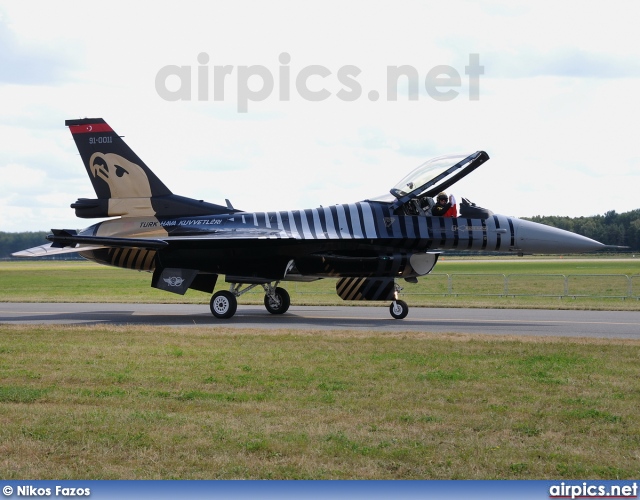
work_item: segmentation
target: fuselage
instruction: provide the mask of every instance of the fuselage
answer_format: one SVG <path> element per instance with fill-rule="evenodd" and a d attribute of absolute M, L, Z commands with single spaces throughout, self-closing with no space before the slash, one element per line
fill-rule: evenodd
<path fill-rule="evenodd" d="M 516 218 L 496 214 L 483 219 L 448 217 L 395 215 L 387 203 L 362 201 L 355 203 L 301 210 L 270 212 L 241 212 L 225 215 L 178 217 L 126 217 L 101 222 L 82 231 L 81 235 L 158 239 L 168 241 L 168 247 L 159 251 L 133 248 L 115 248 L 81 252 L 84 257 L 105 264 L 134 269 L 152 270 L 156 265 L 197 269 L 202 272 L 282 279 L 285 267 L 293 260 L 297 275 L 321 277 L 368 276 L 412 277 L 423 274 L 408 262 L 413 254 L 449 250 L 483 252 L 512 252 L 561 253 L 595 250 L 602 244 L 578 235 Z"/>

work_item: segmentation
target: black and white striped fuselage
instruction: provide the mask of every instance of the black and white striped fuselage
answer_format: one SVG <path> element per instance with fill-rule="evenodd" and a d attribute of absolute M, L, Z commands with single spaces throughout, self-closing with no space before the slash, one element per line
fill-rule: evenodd
<path fill-rule="evenodd" d="M 372 202 L 358 202 L 331 206 L 301 210 L 270 212 L 238 213 L 228 217 L 215 217 L 211 219 L 224 219 L 216 229 L 221 233 L 246 232 L 256 231 L 256 237 L 264 239 L 331 240 L 384 240 L 384 246 L 419 250 L 440 249 L 444 250 L 453 249 L 477 251 L 508 251 L 515 247 L 515 231 L 513 218 L 500 215 L 493 215 L 486 219 L 396 215 L 391 213 L 387 204 Z M 208 230 L 195 218 L 176 221 L 176 229 L 168 231 L 171 236 Z"/>
<path fill-rule="evenodd" d="M 189 268 L 205 272 L 242 276 L 281 277 L 288 263 L 294 261 L 297 272 L 307 276 L 327 277 L 382 276 L 409 277 L 423 274 L 419 269 L 427 265 L 415 259 L 426 252 L 450 249 L 486 252 L 509 251 L 516 247 L 514 223 L 519 219 L 496 215 L 483 219 L 395 215 L 384 202 L 364 202 L 301 210 L 270 212 L 241 212 L 225 215 L 191 217 L 157 218 L 152 217 L 115 219 L 97 224 L 80 233 L 101 236 L 161 239 L 168 243 L 167 248 L 157 251 L 140 248 L 111 248 L 82 253 L 85 257 L 106 264 L 135 269 L 151 270 L 157 266 Z"/>

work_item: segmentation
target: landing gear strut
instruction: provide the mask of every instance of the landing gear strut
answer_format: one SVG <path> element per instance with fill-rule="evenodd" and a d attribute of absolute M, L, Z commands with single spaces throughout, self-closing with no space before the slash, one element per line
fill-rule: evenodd
<path fill-rule="evenodd" d="M 395 290 L 394 293 L 394 299 L 390 306 L 389 310 L 391 315 L 395 319 L 402 319 L 406 317 L 408 313 L 409 308 L 406 302 L 398 299 L 398 295 L 402 288 L 398 283 L 394 283 Z"/>
<path fill-rule="evenodd" d="M 259 284 L 251 284 L 242 289 L 242 284 L 236 283 L 232 283 L 228 291 L 218 291 L 212 297 L 210 303 L 210 308 L 213 315 L 219 319 L 229 319 L 234 315 L 237 309 L 237 298 L 257 286 Z M 265 292 L 264 303 L 266 310 L 272 314 L 283 314 L 289 309 L 290 303 L 290 297 L 287 291 L 283 288 L 277 286 L 279 282 L 275 282 L 274 286 L 269 283 L 260 284 L 263 288 Z"/>

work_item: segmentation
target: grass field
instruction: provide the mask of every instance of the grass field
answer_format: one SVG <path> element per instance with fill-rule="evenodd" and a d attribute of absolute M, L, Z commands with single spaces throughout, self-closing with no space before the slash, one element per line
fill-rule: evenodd
<path fill-rule="evenodd" d="M 411 306 L 507 308 L 512 307 L 539 308 L 640 310 L 640 259 L 499 259 L 455 259 L 444 257 L 438 264 L 433 274 L 419 279 L 419 283 L 415 285 L 399 281 L 404 288 L 402 296 Z M 168 293 L 150 287 L 151 275 L 147 273 L 103 266 L 88 262 L 76 261 L 59 262 L 47 261 L 0 262 L 0 302 L 117 302 L 162 303 L 179 302 L 208 304 L 210 295 L 190 290 L 183 296 Z M 322 280 L 311 283 L 298 283 L 286 282 L 282 285 L 290 292 L 293 305 L 335 304 L 344 305 L 371 305 L 380 306 L 379 302 L 344 302 L 335 293 L 335 280 Z M 263 290 L 258 288 L 238 299 L 240 303 L 262 304 Z M 620 298 L 601 298 L 596 295 L 626 295 L 628 291 L 628 275 L 633 283 L 633 298 L 624 300 Z M 564 275 L 570 286 L 583 296 L 573 297 L 558 297 L 564 293 Z M 516 294 L 503 296 L 505 276 L 509 276 L 509 290 Z M 217 289 L 228 289 L 222 277 L 217 284 Z M 448 274 L 452 276 L 452 290 L 449 290 Z"/>
<path fill-rule="evenodd" d="M 206 328 L 177 328 L 109 326 L 0 326 L 0 477 L 4 479 L 391 479 L 634 479 L 640 475 L 640 380 L 638 369 L 640 340 L 619 340 L 494 337 L 423 332 L 398 334 L 367 332 L 228 330 L 221 324 Z M 149 288 L 150 275 L 80 262 L 0 262 L 0 301 L 209 302 L 206 294 L 190 292 L 183 297 Z M 469 275 L 476 284 L 483 274 L 524 274 L 534 282 L 543 274 L 638 274 L 635 260 L 525 261 L 445 261 L 438 265 L 438 272 Z M 638 308 L 638 300 L 407 295 L 410 304 L 492 307 L 523 307 Z M 309 284 L 287 284 L 295 303 L 339 303 L 330 280 Z M 431 293 L 434 286 L 429 277 L 414 289 L 421 293 Z M 262 302 L 262 294 L 247 295 L 240 302 Z"/>
<path fill-rule="evenodd" d="M 156 479 L 163 478 L 384 479 L 510 479 L 549 478 L 631 479 L 640 476 L 640 380 L 638 376 L 639 340 L 524 339 L 419 333 L 395 334 L 356 332 L 232 331 L 223 327 L 176 329 L 141 327 L 29 327 L 0 325 L 0 476 L 4 479 Z"/>

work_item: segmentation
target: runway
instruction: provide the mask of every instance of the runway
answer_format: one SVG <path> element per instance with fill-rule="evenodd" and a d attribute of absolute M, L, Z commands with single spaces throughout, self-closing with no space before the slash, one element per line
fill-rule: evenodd
<path fill-rule="evenodd" d="M 69 324 L 150 325 L 180 327 L 209 327 L 320 330 L 365 330 L 383 332 L 445 332 L 478 334 L 640 339 L 640 311 L 583 311 L 561 310 L 493 309 L 422 308 L 414 307 L 410 309 L 408 317 L 403 320 L 393 320 L 389 314 L 388 306 L 373 307 L 329 306 L 292 306 L 285 315 L 270 315 L 262 306 L 240 305 L 235 316 L 228 320 L 217 320 L 211 315 L 208 305 L 176 304 L 59 303 L 0 303 L 0 324 Z"/>

